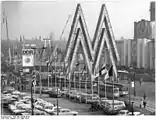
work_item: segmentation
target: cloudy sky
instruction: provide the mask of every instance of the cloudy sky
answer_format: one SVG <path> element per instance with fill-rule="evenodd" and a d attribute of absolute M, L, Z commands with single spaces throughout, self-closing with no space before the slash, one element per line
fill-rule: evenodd
<path fill-rule="evenodd" d="M 67 20 L 69 15 L 73 16 L 70 18 L 64 33 L 62 37 L 68 38 L 68 36 L 70 28 L 76 7 L 76 3 L 81 3 L 81 5 L 87 25 L 91 39 L 93 37 L 97 22 L 98 17 L 101 7 L 102 4 L 105 3 L 109 14 L 114 33 L 116 39 L 120 39 L 122 36 L 126 38 L 133 38 L 134 26 L 134 21 L 138 21 L 141 19 L 145 19 L 149 20 L 150 16 L 149 9 L 151 0 L 52 0 L 50 1 L 43 2 L 39 1 L 34 1 L 28 2 L 24 1 L 12 2 L 2 2 L 2 9 L 3 11 L 5 7 L 5 15 L 7 16 L 8 22 L 9 39 L 14 39 L 18 38 L 19 40 L 20 35 L 27 37 L 25 38 L 30 38 L 38 36 L 46 37 L 47 36 L 52 32 L 54 33 L 54 38 L 58 40 L 60 36 L 64 26 Z M 2 23 L 2 35 L 2 39 L 6 39 L 6 33 L 5 24 Z M 3 18 L 3 13 L 2 16 Z M 2 18 L 1 21 L 2 22 Z"/>

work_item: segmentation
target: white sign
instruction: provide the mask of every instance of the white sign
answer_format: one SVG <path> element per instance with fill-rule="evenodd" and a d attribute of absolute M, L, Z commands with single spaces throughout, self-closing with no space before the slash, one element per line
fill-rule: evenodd
<path fill-rule="evenodd" d="M 34 50 L 32 49 L 25 49 L 23 50 L 22 59 L 22 63 L 23 67 L 33 67 L 34 65 Z"/>
<path fill-rule="evenodd" d="M 22 72 L 29 72 L 29 69 L 27 68 L 22 70 L 24 71 Z"/>
<path fill-rule="evenodd" d="M 134 87 L 134 82 L 131 82 L 131 87 Z"/>

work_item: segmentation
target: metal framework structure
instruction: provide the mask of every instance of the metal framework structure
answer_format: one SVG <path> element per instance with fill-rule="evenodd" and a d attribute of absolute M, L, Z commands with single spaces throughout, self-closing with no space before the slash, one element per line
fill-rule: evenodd
<path fill-rule="evenodd" d="M 87 64 L 88 69 L 91 74 L 93 74 L 98 67 L 102 53 L 103 49 L 105 49 L 105 43 L 106 45 L 110 55 L 111 63 L 112 63 L 115 75 L 115 77 L 117 77 L 117 73 L 116 64 L 118 60 L 119 62 L 119 56 L 118 54 L 116 45 L 112 28 L 110 22 L 107 9 L 106 8 L 105 4 L 102 5 L 97 25 L 93 39 L 93 40 L 92 44 L 91 42 L 86 25 L 84 17 L 81 6 L 82 5 L 78 4 L 77 5 L 71 29 L 66 47 L 66 52 L 65 61 L 68 61 L 69 67 L 70 65 L 68 72 L 70 73 L 72 72 L 76 57 L 76 54 L 80 45 L 82 47 L 83 57 L 84 57 Z M 78 27 L 78 22 L 80 23 L 80 27 Z M 93 65 L 89 64 L 93 61 Z"/>
<path fill-rule="evenodd" d="M 118 54 L 116 45 L 114 37 L 113 32 L 109 18 L 107 9 L 106 8 L 105 4 L 103 4 L 101 8 L 100 14 L 98 20 L 97 25 L 93 39 L 92 45 L 94 53 L 94 55 L 93 72 L 95 72 L 95 71 L 98 67 L 102 53 L 103 49 L 107 49 L 108 48 L 109 53 L 112 65 L 113 65 L 114 73 L 115 73 L 115 77 L 117 77 L 117 73 L 116 64 L 118 60 L 119 62 L 119 56 Z M 106 42 L 106 47 L 105 45 Z M 107 57 L 109 57 L 108 55 Z"/>
<path fill-rule="evenodd" d="M 76 54 L 78 51 L 79 46 L 81 46 L 81 47 L 83 51 L 83 56 L 85 59 L 85 61 L 87 65 L 89 72 L 92 73 L 91 67 L 90 65 L 90 61 L 93 61 L 92 47 L 90 38 L 88 33 L 87 26 L 85 22 L 84 16 L 80 4 L 77 4 L 77 5 L 74 17 L 71 28 L 68 40 L 66 47 L 66 52 L 65 61 L 68 61 L 70 68 L 69 66 L 69 71 L 70 73 L 73 69 L 74 64 L 76 60 Z"/>

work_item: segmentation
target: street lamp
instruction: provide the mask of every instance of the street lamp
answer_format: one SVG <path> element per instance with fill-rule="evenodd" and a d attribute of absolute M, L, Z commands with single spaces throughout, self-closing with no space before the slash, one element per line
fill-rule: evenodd
<path fill-rule="evenodd" d="M 132 102 L 132 115 L 134 115 L 134 107 L 133 106 L 134 102 Z"/>
<path fill-rule="evenodd" d="M 32 79 L 31 84 L 31 106 L 32 112 L 31 110 L 32 114 L 33 116 L 34 114 L 34 110 L 33 112 L 34 107 L 33 102 L 33 92 L 32 87 L 33 89 L 33 83 L 34 81 Z"/>
<path fill-rule="evenodd" d="M 57 85 L 57 115 L 59 115 L 59 111 L 58 104 L 59 104 L 58 97 L 59 94 L 58 89 L 58 84 L 60 81 L 59 77 L 58 79 L 57 82 L 58 80 Z"/>

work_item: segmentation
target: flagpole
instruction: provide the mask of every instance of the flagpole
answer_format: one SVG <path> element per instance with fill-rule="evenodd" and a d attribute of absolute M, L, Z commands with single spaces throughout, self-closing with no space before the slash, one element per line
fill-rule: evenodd
<path fill-rule="evenodd" d="M 113 112 L 114 110 L 114 73 L 112 77 L 113 87 Z M 113 74 L 113 71 L 112 72 Z"/>
<path fill-rule="evenodd" d="M 66 68 L 65 70 L 65 61 L 64 63 L 64 73 L 65 77 L 64 82 L 64 86 L 66 89 L 66 80 L 67 76 L 65 72 Z"/>
<path fill-rule="evenodd" d="M 92 99 L 93 97 L 93 78 L 92 73 L 93 75 L 92 70 L 93 66 L 93 62 L 91 60 L 91 89 Z"/>
<path fill-rule="evenodd" d="M 55 89 L 56 87 L 56 59 L 54 59 L 54 72 L 55 70 L 54 74 L 55 73 L 54 75 L 55 79 L 54 77 L 55 81 Z"/>
<path fill-rule="evenodd" d="M 81 86 L 80 75 L 79 71 L 80 73 L 80 67 L 78 65 L 78 73 L 79 85 L 79 93 L 81 89 L 80 90 Z"/>
<path fill-rule="evenodd" d="M 40 70 L 39 69 L 40 73 L 40 98 L 41 96 L 41 71 L 42 61 L 42 57 L 41 57 Z"/>
<path fill-rule="evenodd" d="M 75 88 L 75 71 L 73 72 L 74 74 L 74 90 Z"/>
<path fill-rule="evenodd" d="M 47 68 L 48 66 L 48 89 L 49 87 L 49 60 L 47 64 L 48 64 Z"/>
<path fill-rule="evenodd" d="M 105 81 L 105 97 L 107 98 L 106 86 L 106 79 L 104 77 Z"/>

